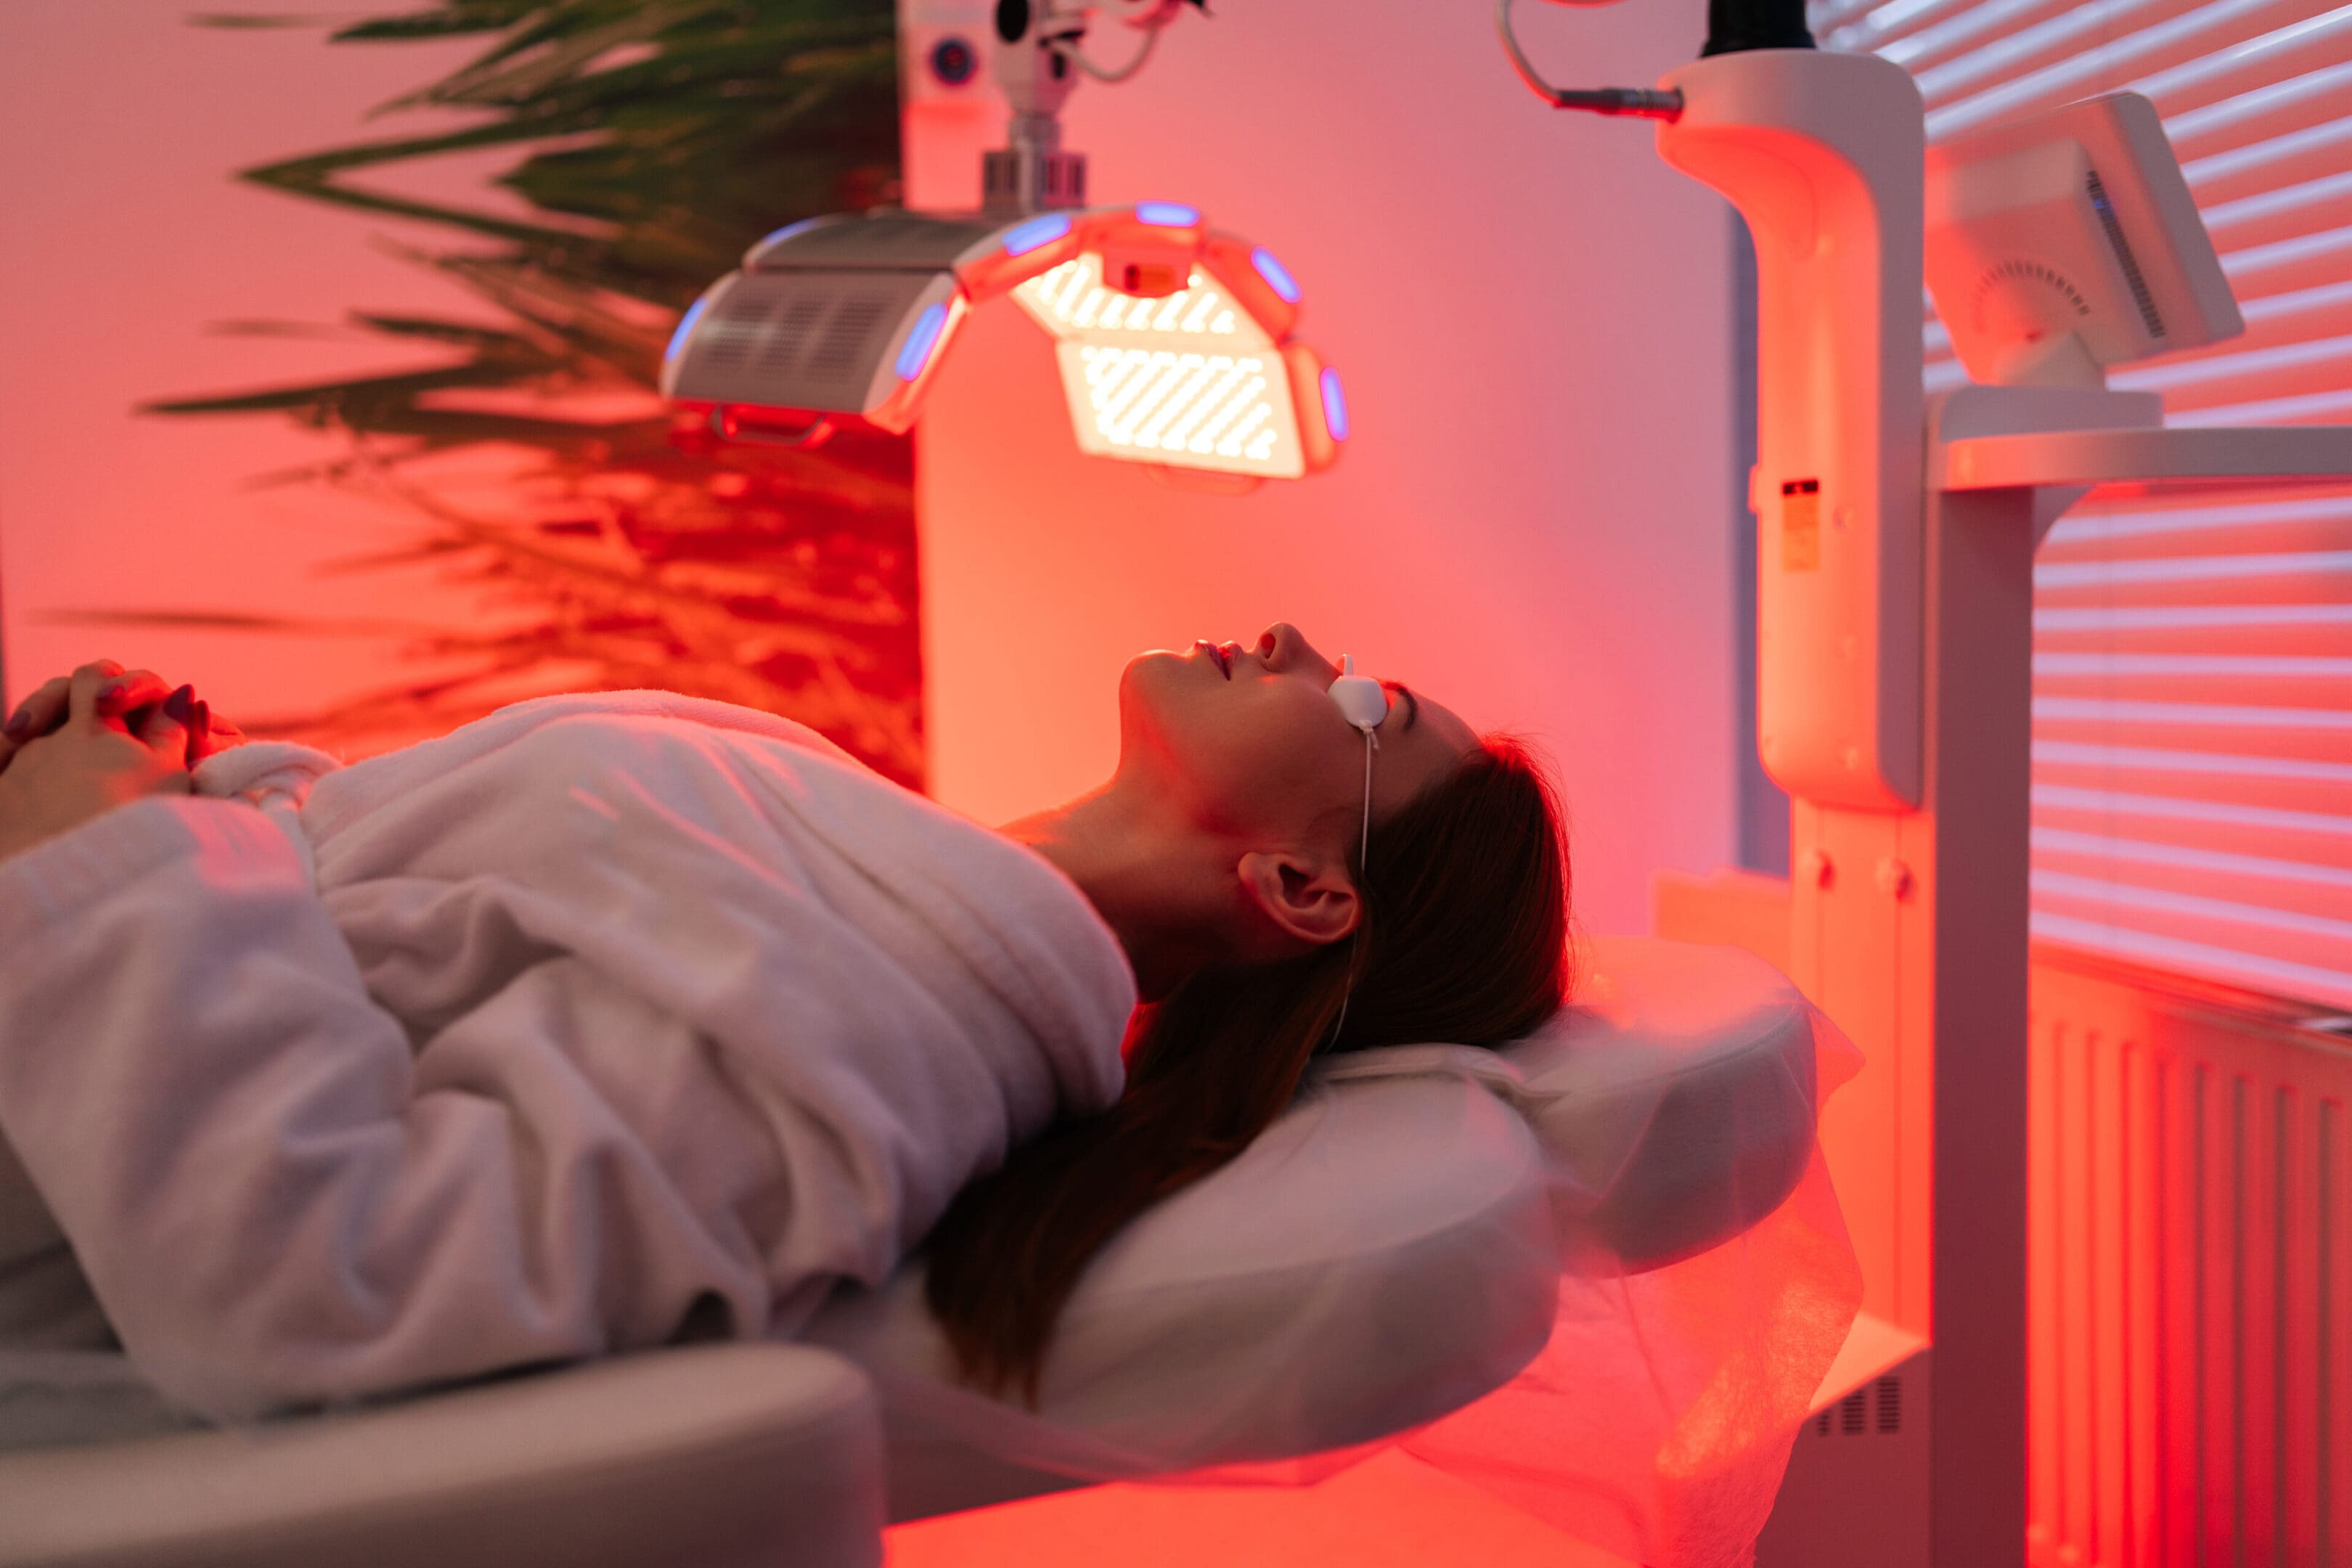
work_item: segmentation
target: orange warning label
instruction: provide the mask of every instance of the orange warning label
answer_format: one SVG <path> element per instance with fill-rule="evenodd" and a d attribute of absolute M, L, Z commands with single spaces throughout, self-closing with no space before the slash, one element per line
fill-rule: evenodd
<path fill-rule="evenodd" d="M 1785 572 L 1813 571 L 1820 566 L 1820 482 L 1816 478 L 1784 482 L 1781 486 L 1780 568 Z"/>

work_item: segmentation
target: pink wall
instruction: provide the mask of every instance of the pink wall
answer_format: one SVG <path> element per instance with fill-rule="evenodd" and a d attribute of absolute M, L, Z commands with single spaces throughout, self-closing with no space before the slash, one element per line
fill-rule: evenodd
<path fill-rule="evenodd" d="M 1580 906 L 1599 929 L 1642 926 L 1650 871 L 1723 862 L 1732 837 L 1724 217 L 1715 199 L 1657 164 L 1643 126 L 1548 114 L 1510 80 L 1483 4 L 1344 5 L 1334 0 L 1225 0 L 1213 19 L 1186 17 L 1138 82 L 1080 89 L 1068 120 L 1104 198 L 1179 195 L 1278 251 L 1307 288 L 1305 335 L 1346 373 L 1358 437 L 1334 472 L 1236 500 L 1171 491 L 1138 470 L 1074 455 L 1044 342 L 1005 305 L 979 317 L 942 377 L 921 435 L 929 715 L 938 792 L 953 805 L 998 820 L 1083 787 L 1108 771 L 1115 750 L 1112 676 L 1138 647 L 1254 633 L 1281 616 L 1375 671 L 1426 685 L 1481 723 L 1531 730 L 1558 752 L 1576 816 Z M 253 475 L 328 455 L 334 444 L 262 419 L 165 420 L 131 415 L 135 402 L 389 365 L 383 345 L 213 336 L 206 322 L 268 316 L 331 322 L 351 307 L 466 309 L 460 299 L 373 243 L 421 235 L 232 183 L 235 168 L 361 135 L 361 110 L 434 76 L 473 47 L 327 47 L 317 30 L 220 33 L 185 27 L 181 0 L 0 8 L 0 580 L 8 691 L 100 651 L 200 683 L 226 712 L 295 709 L 368 683 L 395 645 L 381 637 L 283 642 L 215 633 L 57 626 L 42 617 L 77 605 L 255 608 L 346 617 L 444 616 L 453 605 L 428 576 L 321 577 L 320 564 L 398 537 L 398 515 L 315 489 L 248 490 Z M 1538 53 L 1591 80 L 1644 81 L 1693 51 L 1697 7 L 1654 5 L 1591 12 L 1523 6 Z M 910 115 L 910 184 L 917 202 L 963 199 L 993 111 Z M 435 184 L 484 201 L 479 168 L 451 164 Z M 907 0 L 950 13 L 969 0 Z"/>
<path fill-rule="evenodd" d="M 1731 858 L 1733 822 L 1727 216 L 1718 200 L 1659 164 L 1643 125 L 1549 113 L 1512 79 L 1482 3 L 1363 5 L 1360 0 L 1223 0 L 1213 18 L 1184 17 L 1136 82 L 1080 87 L 1066 120 L 1070 143 L 1087 152 L 1096 200 L 1178 197 L 1278 253 L 1306 287 L 1303 334 L 1346 374 L 1356 437 L 1337 469 L 1236 500 L 1173 491 L 1138 468 L 1075 455 L 1045 342 L 1007 304 L 978 315 L 942 373 L 919 435 L 929 728 L 936 792 L 982 820 L 1002 820 L 1100 779 L 1115 759 L 1114 672 L 1135 649 L 1239 636 L 1285 617 L 1370 671 L 1425 686 L 1480 724 L 1532 731 L 1559 756 L 1573 813 L 1580 918 L 1596 930 L 1643 929 L 1653 870 L 1710 868 Z M 1576 12 L 1522 6 L 1534 51 L 1582 80 L 1642 83 L 1694 54 L 1704 19 L 1695 3 Z M 940 113 L 919 106 L 908 113 L 909 195 L 916 204 L 973 200 L 977 150 L 999 132 L 993 112 Z M 958 0 L 904 0 L 902 17 L 951 14 Z"/>
<path fill-rule="evenodd" d="M 0 6 L 0 589 L 9 700 L 42 678 L 103 653 L 193 682 L 230 715 L 306 707 L 373 681 L 394 645 L 383 637 L 284 640 L 208 632 L 57 626 L 43 617 L 80 606 L 249 610 L 331 617 L 429 616 L 455 608 L 424 574 L 322 577 L 321 565 L 400 538 L 398 514 L 309 487 L 254 491 L 254 476 L 332 456 L 341 445 L 268 418 L 166 419 L 133 415 L 138 401 L 315 379 L 404 363 L 387 345 L 217 335 L 208 323 L 269 317 L 332 324 L 353 307 L 475 311 L 457 290 L 382 252 L 380 238 L 418 240 L 430 231 L 299 201 L 232 181 L 235 169 L 357 139 L 448 123 L 427 114 L 362 124 L 364 110 L 443 73 L 480 44 L 328 47 L 323 28 L 222 32 L 187 26 L 185 0 L 46 1 Z M 488 204 L 480 160 L 454 161 L 433 174 L 429 193 Z"/>

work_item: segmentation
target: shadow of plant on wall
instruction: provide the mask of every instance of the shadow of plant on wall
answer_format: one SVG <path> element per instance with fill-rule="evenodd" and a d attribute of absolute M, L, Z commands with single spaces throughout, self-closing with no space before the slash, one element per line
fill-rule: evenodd
<path fill-rule="evenodd" d="M 398 252 L 457 283 L 490 310 L 490 322 L 353 311 L 343 328 L 231 322 L 223 331 L 299 335 L 350 332 L 446 357 L 425 369 L 146 405 L 171 416 L 275 415 L 344 438 L 331 458 L 259 482 L 338 486 L 396 506 L 415 534 L 401 547 L 352 555 L 338 570 L 431 565 L 468 594 L 477 614 L 463 625 L 338 625 L 279 615 L 103 612 L 72 618 L 201 626 L 265 634 L 402 636 L 411 674 L 319 711 L 266 717 L 249 728 L 363 752 L 425 738 L 519 698 L 557 690 L 650 686 L 766 709 L 807 722 L 901 783 L 920 785 L 923 770 L 911 446 L 903 438 L 847 433 L 812 453 L 745 448 L 692 457 L 674 448 L 655 385 L 661 351 L 682 309 L 763 232 L 799 217 L 897 199 L 896 27 L 890 0 L 445 0 L 427 8 L 339 26 L 330 41 L 352 46 L 487 34 L 487 47 L 460 70 L 375 112 L 429 107 L 469 112 L 471 125 L 361 143 L 247 170 L 242 177 L 297 196 L 449 228 L 464 246 Z M 525 205 L 520 218 L 400 197 L 359 178 L 409 161 L 507 146 L 522 155 L 497 182 Z M 308 26 L 306 16 L 210 16 L 199 26 Z"/>

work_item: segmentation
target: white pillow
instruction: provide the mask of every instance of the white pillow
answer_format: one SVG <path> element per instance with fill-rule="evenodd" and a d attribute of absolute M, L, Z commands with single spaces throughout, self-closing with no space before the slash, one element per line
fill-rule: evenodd
<path fill-rule="evenodd" d="M 1798 1184 L 1812 1154 L 1817 1120 L 1816 1013 L 1796 986 L 1770 964 L 1742 949 L 1631 938 L 1600 938 L 1587 944 L 1575 1002 L 1538 1033 L 1502 1052 L 1524 1079 L 1529 1117 L 1553 1164 L 1553 1200 L 1571 1235 L 1604 1247 L 1627 1268 L 1646 1270 L 1694 1256 L 1742 1232 L 1776 1208 Z"/>
<path fill-rule="evenodd" d="M 954 1383 L 943 1338 L 926 1309 L 919 1258 L 876 1292 L 846 1292 L 831 1302 L 804 1335 L 865 1366 L 883 1394 L 892 1454 L 892 1518 L 919 1517 L 1071 1484 L 1051 1473 L 1134 1475 L 1276 1459 L 1368 1441 L 1439 1416 L 1503 1384 L 1542 1348 L 1550 1331 L 1559 1271 L 1540 1158 L 1526 1121 L 1483 1088 L 1453 1078 L 1415 1077 L 1333 1089 L 1315 1085 L 1238 1159 L 1139 1218 L 1103 1250 L 1059 1321 L 1036 1414 L 973 1394 Z"/>
<path fill-rule="evenodd" d="M 1789 1195 L 1814 1144 L 1814 1015 L 1790 981 L 1744 951 L 1604 937 L 1580 951 L 1578 1001 L 1533 1037 L 1498 1051 L 1438 1044 L 1343 1054 L 1319 1062 L 1299 1100 L 1235 1162 L 1146 1214 L 1106 1248 L 1063 1314 L 1034 1414 L 955 1384 L 943 1340 L 923 1305 L 919 1258 L 876 1292 L 847 1292 L 829 1303 L 808 1334 L 864 1365 L 882 1393 L 892 1454 L 892 1518 L 915 1518 L 1074 1484 L 1068 1478 L 1156 1473 L 1286 1458 L 1366 1442 L 1431 1420 L 1505 1383 L 1544 1346 L 1563 1266 L 1601 1275 L 1663 1265 L 1738 1235 Z"/>

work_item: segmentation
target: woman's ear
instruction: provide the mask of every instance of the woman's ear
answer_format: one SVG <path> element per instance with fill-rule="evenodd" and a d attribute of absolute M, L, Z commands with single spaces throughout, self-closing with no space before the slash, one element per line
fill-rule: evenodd
<path fill-rule="evenodd" d="M 1325 945 L 1350 935 L 1360 916 L 1360 900 L 1342 862 L 1312 858 L 1297 853 L 1253 852 L 1243 855 L 1236 868 L 1248 899 L 1284 933 L 1311 945 Z"/>

